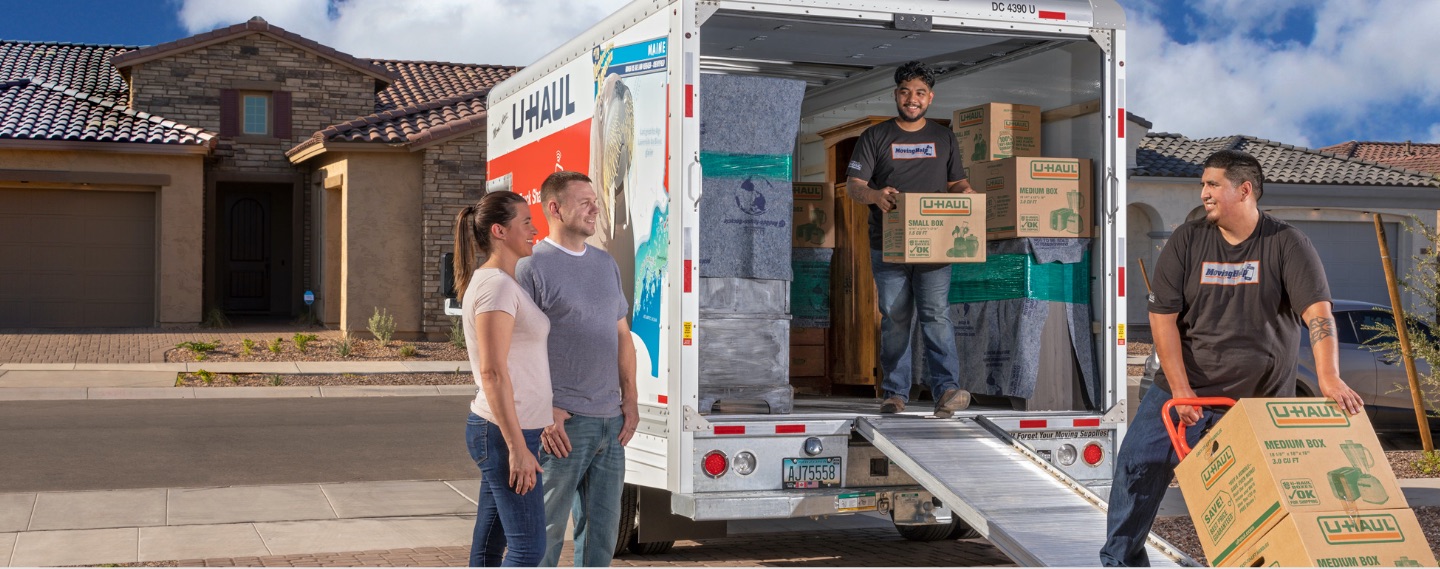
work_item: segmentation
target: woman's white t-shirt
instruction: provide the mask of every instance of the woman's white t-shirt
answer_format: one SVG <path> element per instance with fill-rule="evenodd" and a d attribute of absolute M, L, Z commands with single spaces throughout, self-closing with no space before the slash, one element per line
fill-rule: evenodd
<path fill-rule="evenodd" d="M 553 424 L 552 399 L 547 342 L 550 326 L 549 319 L 511 276 L 499 269 L 482 268 L 475 271 L 463 297 L 462 312 L 465 316 L 463 324 L 468 354 L 475 382 L 480 387 L 479 350 L 480 340 L 477 336 L 475 317 L 484 312 L 501 311 L 511 315 L 515 323 L 508 354 L 508 366 L 517 416 L 521 429 L 539 429 Z M 482 387 L 471 404 L 471 411 L 493 423 L 496 419 Z"/>

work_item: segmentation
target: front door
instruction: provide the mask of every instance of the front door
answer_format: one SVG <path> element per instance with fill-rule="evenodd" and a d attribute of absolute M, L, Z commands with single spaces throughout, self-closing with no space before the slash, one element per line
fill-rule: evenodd
<path fill-rule="evenodd" d="M 218 193 L 217 264 L 220 305 L 227 313 L 287 315 L 291 272 L 291 230 L 289 185 L 222 185 Z"/>

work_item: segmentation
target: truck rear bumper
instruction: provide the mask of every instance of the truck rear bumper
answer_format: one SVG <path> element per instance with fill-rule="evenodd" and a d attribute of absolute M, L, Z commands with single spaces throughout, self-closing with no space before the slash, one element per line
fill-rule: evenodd
<path fill-rule="evenodd" d="M 920 494 L 927 498 L 931 495 L 920 486 L 887 487 L 719 492 L 672 494 L 672 512 L 699 521 L 753 519 L 778 519 L 856 513 L 864 511 L 888 512 L 894 506 L 896 493 Z"/>

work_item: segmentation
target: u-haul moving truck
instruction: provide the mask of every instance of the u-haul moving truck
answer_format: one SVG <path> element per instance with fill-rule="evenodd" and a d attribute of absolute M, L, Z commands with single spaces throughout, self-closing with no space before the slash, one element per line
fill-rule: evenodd
<path fill-rule="evenodd" d="M 1101 379 L 1097 406 L 1069 412 L 1027 412 L 974 406 L 956 417 L 983 418 L 1009 434 L 1053 470 L 1105 495 L 1125 418 L 1123 245 L 1125 192 L 1124 15 L 1115 0 L 1043 0 L 1008 2 L 969 0 L 635 0 L 493 89 L 488 98 L 488 191 L 511 190 L 528 197 L 543 235 L 547 231 L 538 205 L 540 181 L 556 170 L 579 170 L 592 176 L 604 203 L 594 244 L 609 250 L 633 284 L 631 327 L 636 339 L 641 426 L 627 449 L 627 513 L 638 507 L 638 527 L 626 522 L 621 538 L 641 550 L 662 550 L 678 538 L 714 535 L 726 520 L 797 517 L 871 511 L 891 514 L 901 532 L 915 540 L 964 534 L 968 525 L 995 541 L 994 513 L 936 494 L 950 473 L 925 472 L 893 448 L 883 452 L 857 427 L 879 410 L 875 399 L 801 398 L 787 415 L 698 413 L 700 343 L 694 330 L 699 319 L 699 248 L 701 240 L 700 78 L 705 72 L 803 79 L 808 84 L 794 156 L 796 181 L 827 182 L 825 149 L 816 133 L 857 119 L 895 115 L 893 72 L 898 64 L 917 58 L 942 69 L 929 117 L 946 119 L 951 111 L 991 101 L 1035 104 L 1045 110 L 1090 109 L 1064 113 L 1044 126 L 1045 155 L 1092 160 L 1094 237 L 1089 253 L 1094 321 L 1090 327 Z M 982 457 L 953 457 L 962 471 Z M 997 480 L 993 492 L 1013 492 Z"/>

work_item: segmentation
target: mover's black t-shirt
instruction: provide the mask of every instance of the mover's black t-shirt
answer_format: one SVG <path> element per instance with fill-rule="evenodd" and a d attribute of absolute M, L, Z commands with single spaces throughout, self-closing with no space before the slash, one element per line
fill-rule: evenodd
<path fill-rule="evenodd" d="M 1294 397 L 1298 347 L 1301 340 L 1301 313 L 1312 304 L 1331 299 L 1322 265 L 1309 239 L 1301 231 L 1263 212 L 1252 235 L 1238 245 L 1230 246 L 1216 226 L 1203 219 L 1183 224 L 1172 234 L 1156 265 L 1148 311 L 1159 314 L 1178 314 L 1182 356 L 1190 384 L 1198 396 L 1249 397 Z M 1162 372 L 1156 377 L 1156 385 L 1169 392 L 1169 385 Z"/>
<path fill-rule="evenodd" d="M 929 193 L 947 193 L 949 183 L 967 179 L 955 135 L 948 128 L 927 119 L 925 126 L 916 132 L 905 131 L 892 119 L 867 128 L 858 139 L 847 170 L 847 176 L 866 180 L 874 190 L 892 186 L 902 192 Z M 872 250 L 881 250 L 882 218 L 880 209 L 873 204 L 869 206 L 869 239 Z"/>

